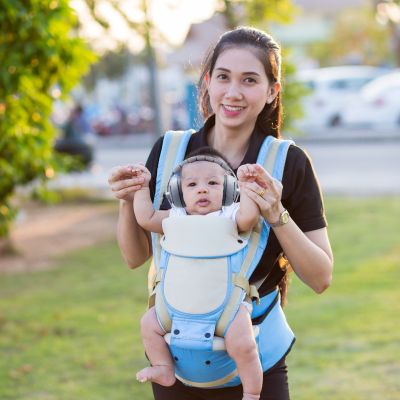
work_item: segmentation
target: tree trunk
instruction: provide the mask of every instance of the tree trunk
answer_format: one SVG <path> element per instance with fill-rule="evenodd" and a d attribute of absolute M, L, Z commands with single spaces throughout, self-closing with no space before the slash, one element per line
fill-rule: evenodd
<path fill-rule="evenodd" d="M 4 256 L 7 255 L 14 255 L 18 253 L 16 250 L 14 245 L 12 241 L 9 237 L 3 237 L 1 238 L 0 239 L 0 255 Z"/>
<path fill-rule="evenodd" d="M 397 24 L 392 21 L 389 22 L 392 44 L 392 48 L 393 48 L 396 65 L 398 67 L 400 67 L 400 24 Z"/>

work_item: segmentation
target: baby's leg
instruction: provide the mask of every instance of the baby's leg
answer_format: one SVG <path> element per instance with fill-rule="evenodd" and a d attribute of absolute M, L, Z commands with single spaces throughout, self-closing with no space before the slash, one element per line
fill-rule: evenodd
<path fill-rule="evenodd" d="M 260 362 L 256 343 L 249 313 L 245 306 L 241 305 L 237 314 L 229 327 L 225 336 L 225 340 L 227 351 L 231 358 L 235 361 L 242 384 L 243 388 L 243 400 L 255 400 L 259 399 L 262 387 L 263 377 L 262 367 Z"/>
<path fill-rule="evenodd" d="M 137 380 L 141 382 L 152 381 L 164 386 L 172 386 L 175 382 L 174 364 L 168 346 L 163 337 L 165 333 L 162 330 L 157 319 L 154 307 L 153 307 L 144 314 L 141 320 L 141 329 L 142 339 L 146 353 L 151 363 L 151 367 L 148 367 L 138 372 L 136 376 Z"/>

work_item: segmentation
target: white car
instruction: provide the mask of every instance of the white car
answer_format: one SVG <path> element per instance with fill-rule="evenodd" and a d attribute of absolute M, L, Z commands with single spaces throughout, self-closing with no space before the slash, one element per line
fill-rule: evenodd
<path fill-rule="evenodd" d="M 304 97 L 303 104 L 304 118 L 298 122 L 298 128 L 303 129 L 311 127 L 326 127 L 338 125 L 341 121 L 342 110 L 344 103 L 357 96 L 359 91 L 366 83 L 379 76 L 387 72 L 387 69 L 369 66 L 336 66 L 316 69 L 304 70 L 300 70 L 297 75 L 297 80 L 301 82 L 311 90 L 310 94 Z"/>
<path fill-rule="evenodd" d="M 345 125 L 357 127 L 391 127 L 400 126 L 400 68 L 392 72 L 377 78 L 364 86 L 360 92 L 360 96 L 357 99 L 349 101 L 345 104 L 344 110 L 341 116 L 341 122 Z"/>

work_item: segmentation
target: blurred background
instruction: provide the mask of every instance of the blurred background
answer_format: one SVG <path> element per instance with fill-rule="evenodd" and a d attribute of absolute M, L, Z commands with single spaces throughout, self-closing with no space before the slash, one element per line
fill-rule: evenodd
<path fill-rule="evenodd" d="M 4 207 L 0 217 L 3 235 L 8 231 L 4 224 L 15 215 L 10 199 L 17 188 L 33 182 L 40 183 L 34 189 L 36 196 L 47 199 L 51 196 L 41 183 L 53 185 L 68 185 L 71 179 L 81 180 L 81 186 L 104 187 L 109 169 L 115 165 L 145 159 L 151 143 L 168 129 L 199 128 L 203 122 L 198 112 L 196 86 L 202 60 L 206 52 L 225 30 L 246 24 L 264 29 L 277 39 L 283 50 L 283 94 L 284 110 L 283 135 L 300 141 L 308 140 L 312 143 L 328 140 L 398 139 L 400 127 L 400 10 L 398 1 L 361 0 L 315 1 L 311 0 L 251 1 L 208 0 L 204 2 L 171 0 L 135 1 L 53 0 L 47 4 L 31 0 L 18 11 L 18 3 L 4 2 L 2 41 L 3 56 L 0 112 L 2 128 L 3 185 L 0 192 Z M 80 165 L 70 158 L 61 158 L 59 154 L 73 155 L 80 159 Z M 81 170 L 85 173 L 60 176 L 60 172 Z M 321 176 L 322 184 L 329 191 L 332 185 Z"/>
<path fill-rule="evenodd" d="M 336 267 L 333 286 L 319 298 L 293 276 L 286 313 L 299 341 L 289 359 L 292 396 L 296 399 L 363 400 L 400 399 L 400 338 L 397 325 L 400 308 L 399 277 L 400 155 L 400 0 L 59 0 L 0 0 L 0 395 L 0 399 L 151 399 L 150 389 L 133 381 L 135 371 L 146 364 L 139 336 L 139 321 L 146 305 L 146 268 L 131 272 L 123 265 L 115 239 L 118 205 L 108 188 L 107 179 L 112 166 L 146 160 L 153 142 L 168 129 L 199 128 L 203 122 L 197 108 L 197 82 L 203 56 L 223 32 L 239 25 L 251 25 L 271 33 L 282 46 L 284 63 L 282 67 L 284 114 L 283 137 L 291 138 L 311 156 L 324 194 Z"/>
<path fill-rule="evenodd" d="M 397 129 L 400 125 L 400 113 L 397 102 L 400 86 L 397 68 L 400 64 L 399 10 L 396 2 L 382 2 L 375 0 L 341 0 L 336 2 L 301 0 L 275 2 L 249 1 L 220 1 L 190 2 L 168 1 L 138 2 L 135 8 L 127 2 L 113 3 L 104 1 L 91 3 L 83 1 L 71 1 L 79 19 L 79 35 L 87 40 L 99 58 L 72 93 L 73 103 L 82 106 L 94 134 L 101 137 L 152 133 L 158 135 L 168 129 L 198 128 L 202 122 L 197 112 L 196 85 L 202 59 L 208 48 L 226 30 L 242 24 L 256 25 L 270 32 L 282 45 L 285 59 L 284 74 L 286 115 L 285 132 L 289 134 L 316 134 L 332 127 L 375 129 Z M 65 121 L 72 104 L 56 102 L 54 122 L 61 124 Z M 370 82 L 383 75 L 388 75 L 380 81 Z"/>

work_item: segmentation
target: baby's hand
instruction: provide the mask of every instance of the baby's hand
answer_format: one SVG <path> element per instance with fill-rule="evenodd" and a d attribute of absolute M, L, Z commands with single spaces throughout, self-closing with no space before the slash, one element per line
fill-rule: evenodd
<path fill-rule="evenodd" d="M 254 182 L 258 176 L 258 172 L 256 166 L 258 164 L 244 164 L 238 168 L 237 175 L 239 182 Z"/>
<path fill-rule="evenodd" d="M 132 177 L 140 177 L 144 179 L 142 186 L 143 187 L 148 187 L 151 179 L 151 174 L 149 170 L 143 165 L 139 164 L 136 164 L 135 167 L 132 168 Z"/>

